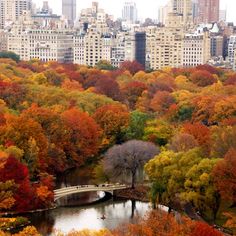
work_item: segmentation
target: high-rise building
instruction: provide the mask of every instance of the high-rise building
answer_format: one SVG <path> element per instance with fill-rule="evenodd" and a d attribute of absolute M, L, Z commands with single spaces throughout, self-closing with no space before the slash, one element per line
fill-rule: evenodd
<path fill-rule="evenodd" d="M 218 22 L 219 20 L 219 11 L 220 13 L 219 6 L 219 0 L 198 0 L 198 11 L 197 22 L 200 23 L 209 23 Z"/>
<path fill-rule="evenodd" d="M 172 12 L 183 16 L 183 22 L 188 23 L 186 22 L 192 21 L 193 13 L 193 7 L 192 0 L 173 0 L 171 1 L 172 5 Z"/>
<path fill-rule="evenodd" d="M 171 12 L 172 8 L 171 10 L 171 6 L 170 2 L 164 6 L 159 7 L 158 12 L 158 22 L 164 25 L 166 24 L 168 15 Z"/>
<path fill-rule="evenodd" d="M 72 26 L 73 26 L 76 19 L 76 0 L 62 0 L 62 12 L 63 16 L 65 16 L 68 21 L 69 25 Z"/>
<path fill-rule="evenodd" d="M 21 16 L 24 10 L 25 11 L 30 11 L 32 7 L 32 0 L 0 0 L 0 28 L 4 28 L 9 23 L 18 20 L 19 16 Z"/>
<path fill-rule="evenodd" d="M 137 20 L 137 10 L 136 3 L 134 2 L 125 2 L 125 4 L 123 8 L 122 15 L 122 19 L 126 21 L 128 21 L 132 23 L 135 23 Z"/>
<path fill-rule="evenodd" d="M 145 69 L 146 59 L 146 33 L 144 32 L 136 32 L 135 35 L 135 60 L 141 64 Z"/>
<path fill-rule="evenodd" d="M 150 68 L 156 70 L 161 69 L 167 67 L 179 67 L 182 65 L 182 61 L 183 29 L 172 27 L 148 27 L 146 31 L 146 46 L 148 62 Z"/>

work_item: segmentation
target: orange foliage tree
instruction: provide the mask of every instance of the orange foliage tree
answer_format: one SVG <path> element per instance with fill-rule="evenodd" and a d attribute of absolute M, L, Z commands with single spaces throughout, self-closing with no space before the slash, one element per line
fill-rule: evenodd
<path fill-rule="evenodd" d="M 66 128 L 65 132 L 69 132 L 70 140 L 67 148 L 70 155 L 78 164 L 83 164 L 86 159 L 93 156 L 97 154 L 100 146 L 100 141 L 101 129 L 96 123 L 93 118 L 92 118 L 86 113 L 79 110 L 75 108 L 73 108 L 64 112 L 63 112 L 61 116 L 63 121 L 65 122 Z"/>
<path fill-rule="evenodd" d="M 128 126 L 129 124 L 129 113 L 126 107 L 122 105 L 118 104 L 113 104 L 115 105 L 106 105 L 97 109 L 98 110 L 94 113 L 93 117 L 103 130 L 105 135 L 105 138 L 109 140 L 109 143 L 118 142 L 119 142 L 123 139 L 124 131 Z"/>

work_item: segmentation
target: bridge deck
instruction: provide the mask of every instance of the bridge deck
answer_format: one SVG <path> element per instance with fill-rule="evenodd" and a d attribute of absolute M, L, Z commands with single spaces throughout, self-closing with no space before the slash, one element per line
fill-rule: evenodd
<path fill-rule="evenodd" d="M 98 185 L 83 185 L 67 187 L 59 189 L 54 190 L 54 197 L 55 201 L 59 199 L 68 195 L 85 192 L 94 192 L 101 191 L 108 192 L 112 192 L 115 190 L 120 190 L 129 188 L 130 187 L 126 185 L 116 184 L 102 184 Z"/>

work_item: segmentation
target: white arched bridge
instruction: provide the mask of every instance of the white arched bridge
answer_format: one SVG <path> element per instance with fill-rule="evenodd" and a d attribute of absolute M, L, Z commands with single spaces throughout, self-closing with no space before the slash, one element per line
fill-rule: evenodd
<path fill-rule="evenodd" d="M 118 190 L 127 189 L 131 187 L 123 184 L 100 184 L 98 185 L 86 185 L 72 186 L 54 190 L 54 200 L 56 201 L 66 196 L 78 193 L 90 192 L 94 192 L 101 191 L 109 193 L 113 195 L 114 190 Z"/>

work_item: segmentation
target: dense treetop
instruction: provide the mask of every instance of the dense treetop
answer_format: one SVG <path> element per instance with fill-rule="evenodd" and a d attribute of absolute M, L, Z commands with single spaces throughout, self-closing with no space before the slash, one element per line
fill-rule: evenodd
<path fill-rule="evenodd" d="M 53 180 L 51 176 L 64 171 L 70 167 L 85 165 L 89 163 L 97 163 L 108 149 L 116 145 L 121 145 L 127 141 L 134 140 L 150 142 L 159 148 L 161 152 L 146 164 L 145 169 L 150 179 L 153 183 L 152 195 L 153 201 L 159 200 L 166 204 L 172 204 L 174 198 L 193 203 L 196 208 L 202 211 L 210 211 L 215 219 L 219 205 L 219 199 L 225 199 L 235 206 L 235 169 L 228 166 L 235 164 L 236 140 L 236 72 L 204 65 L 193 68 L 166 68 L 162 70 L 150 72 L 145 72 L 137 62 L 125 62 L 120 69 L 112 68 L 109 64 L 102 62 L 94 68 L 79 65 L 61 64 L 54 62 L 43 63 L 37 60 L 25 61 L 12 60 L 9 55 L 0 59 L 0 190 L 3 197 L 0 200 L 0 212 L 8 209 L 15 210 L 25 210 L 28 202 L 20 200 L 26 196 L 34 202 L 34 207 L 47 207 L 52 199 Z M 11 175 L 10 170 L 16 168 L 23 172 L 22 176 L 16 175 Z"/>

